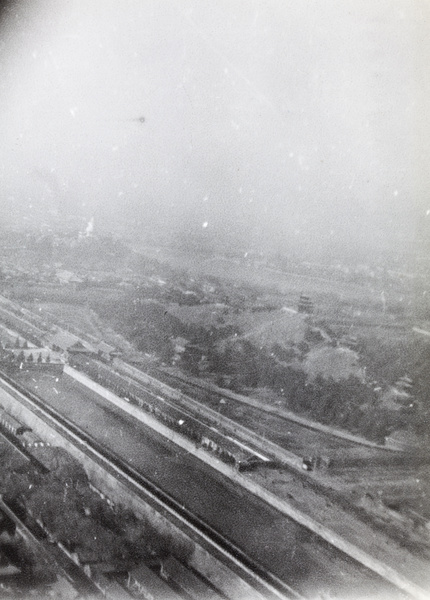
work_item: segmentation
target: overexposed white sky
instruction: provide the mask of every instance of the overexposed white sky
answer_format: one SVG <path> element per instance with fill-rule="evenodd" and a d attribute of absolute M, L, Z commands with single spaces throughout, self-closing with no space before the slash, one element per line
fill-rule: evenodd
<path fill-rule="evenodd" d="M 341 243 L 374 244 L 394 242 L 403 232 L 409 239 L 430 206 L 430 114 L 430 12 L 427 0 L 265 0 L 115 0 L 36 0 L 9 3 L 0 26 L 0 206 L 23 223 L 42 212 L 54 222 L 74 213 L 111 227 L 141 224 L 186 236 L 205 228 L 208 234 L 224 240 L 251 240 L 264 246 L 287 247 L 297 242 L 318 246 L 331 238 Z"/>

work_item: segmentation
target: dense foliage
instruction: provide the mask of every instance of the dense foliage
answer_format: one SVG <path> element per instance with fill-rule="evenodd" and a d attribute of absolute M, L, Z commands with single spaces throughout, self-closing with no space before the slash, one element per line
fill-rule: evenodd
<path fill-rule="evenodd" d="M 82 465 L 67 452 L 60 447 L 48 447 L 34 449 L 35 456 L 47 467 L 47 473 L 38 469 L 30 462 L 23 461 L 11 447 L 1 447 L 0 493 L 9 504 L 23 508 L 23 516 L 27 511 L 43 526 L 52 540 L 63 545 L 71 552 L 76 552 L 82 563 L 88 562 L 95 563 L 107 562 L 117 564 L 119 568 L 124 565 L 132 565 L 146 559 L 169 554 L 172 550 L 185 554 L 189 551 L 182 543 L 169 536 L 160 536 L 150 523 L 136 517 L 133 512 L 119 505 L 114 507 L 91 488 Z"/>

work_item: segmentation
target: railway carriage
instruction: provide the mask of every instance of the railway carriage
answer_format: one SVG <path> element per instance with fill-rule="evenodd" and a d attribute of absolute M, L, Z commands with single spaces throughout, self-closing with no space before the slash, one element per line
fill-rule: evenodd
<path fill-rule="evenodd" d="M 2 408 L 0 411 L 0 423 L 4 429 L 5 429 L 10 433 L 16 436 L 19 436 L 28 431 L 31 431 L 31 429 L 21 423 Z"/>
<path fill-rule="evenodd" d="M 24 432 L 20 437 L 21 444 L 26 448 L 30 448 L 45 447 L 50 445 L 46 442 L 40 439 L 32 430 Z"/>

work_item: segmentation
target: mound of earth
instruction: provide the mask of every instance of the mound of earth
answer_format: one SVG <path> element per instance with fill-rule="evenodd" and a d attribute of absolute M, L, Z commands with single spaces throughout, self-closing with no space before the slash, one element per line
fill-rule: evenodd
<path fill-rule="evenodd" d="M 313 380 L 319 375 L 326 379 L 333 378 L 336 382 L 353 376 L 364 382 L 364 371 L 359 364 L 359 357 L 357 353 L 350 349 L 342 347 L 321 346 L 310 350 L 302 364 L 302 368 L 307 375 L 309 380 Z"/>

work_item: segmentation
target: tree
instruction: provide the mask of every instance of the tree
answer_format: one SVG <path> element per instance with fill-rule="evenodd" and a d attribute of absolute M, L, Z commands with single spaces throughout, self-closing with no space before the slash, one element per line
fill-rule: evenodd
<path fill-rule="evenodd" d="M 30 353 L 27 358 L 27 362 L 31 362 L 30 363 L 34 362 L 34 358 L 32 353 Z"/>
<path fill-rule="evenodd" d="M 35 455 L 49 470 L 49 474 L 46 475 L 46 479 L 59 481 L 70 486 L 75 486 L 79 484 L 85 484 L 88 480 L 85 470 L 78 460 L 70 454 L 63 448 L 54 446 L 36 449 Z"/>
<path fill-rule="evenodd" d="M 40 352 L 38 356 L 37 361 L 38 364 L 42 363 L 42 353 Z"/>

